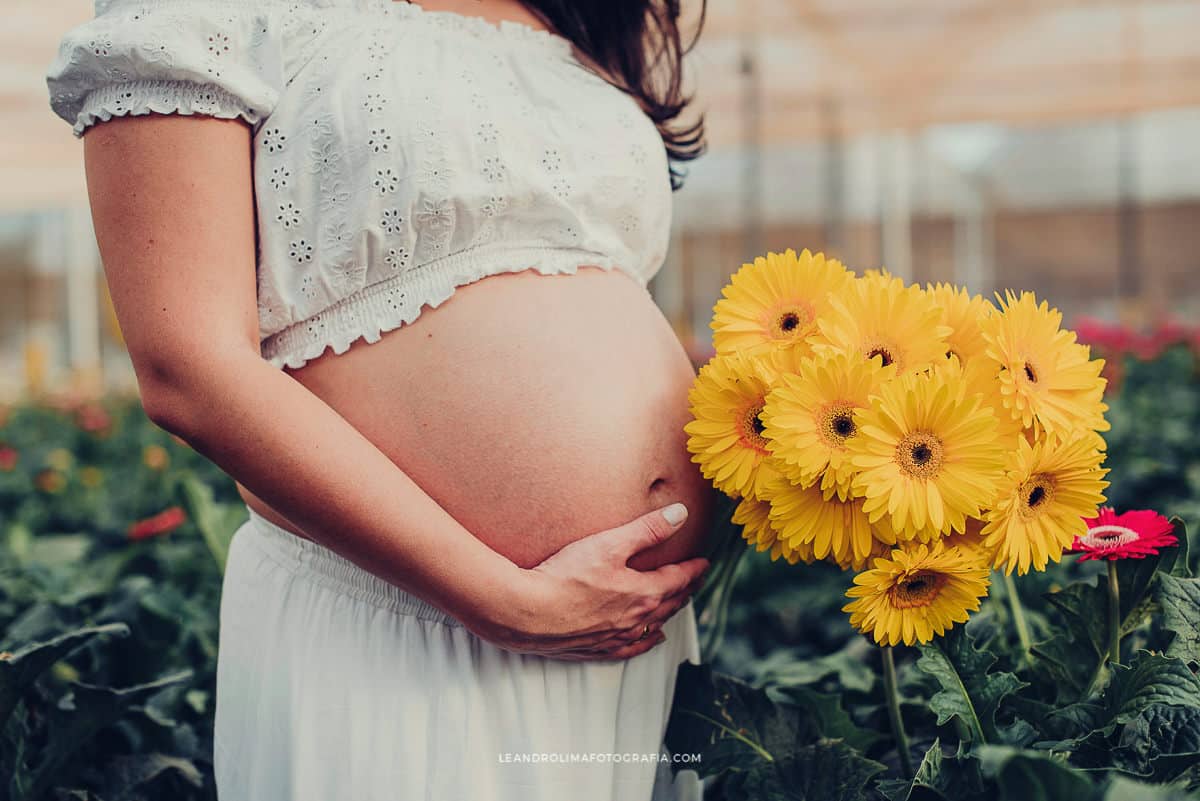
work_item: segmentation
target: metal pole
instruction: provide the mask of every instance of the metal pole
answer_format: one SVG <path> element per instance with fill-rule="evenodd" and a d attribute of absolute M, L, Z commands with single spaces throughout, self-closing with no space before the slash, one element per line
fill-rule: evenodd
<path fill-rule="evenodd" d="M 98 253 L 87 207 L 77 207 L 66 210 L 64 222 L 64 255 L 66 263 L 68 350 L 69 360 L 76 388 L 89 392 L 100 390 L 100 341 L 99 302 L 97 280 Z"/>
<path fill-rule="evenodd" d="M 837 103 L 832 94 L 827 94 L 822 102 L 825 136 L 824 158 L 825 164 L 825 235 L 824 250 L 831 255 L 841 253 L 845 243 L 845 189 L 843 141 L 839 134 L 837 120 Z"/>
<path fill-rule="evenodd" d="M 907 281 L 912 280 L 911 197 L 911 151 L 909 137 L 905 131 L 897 130 L 883 136 L 882 143 L 885 154 L 884 164 L 885 180 L 881 228 L 882 246 L 884 266 L 895 275 Z"/>
<path fill-rule="evenodd" d="M 743 169 L 741 178 L 742 206 L 743 259 L 748 261 L 763 253 L 763 152 L 762 71 L 758 62 L 758 38 L 755 24 L 758 17 L 756 0 L 747 0 L 742 16 L 744 23 L 741 39 L 740 69 L 742 76 Z"/>
<path fill-rule="evenodd" d="M 1142 289 L 1140 266 L 1140 215 L 1138 205 L 1138 167 L 1136 155 L 1136 131 L 1132 119 L 1123 119 L 1118 124 L 1119 146 L 1118 169 L 1118 264 L 1116 290 L 1118 307 L 1125 308 L 1139 299 Z"/>

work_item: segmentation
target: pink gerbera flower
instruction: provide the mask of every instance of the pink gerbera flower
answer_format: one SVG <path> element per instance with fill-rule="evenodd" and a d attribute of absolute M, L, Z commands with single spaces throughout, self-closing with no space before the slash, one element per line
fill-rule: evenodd
<path fill-rule="evenodd" d="M 1176 545 L 1177 539 L 1173 532 L 1173 527 L 1166 517 L 1151 510 L 1134 510 L 1118 515 L 1112 508 L 1103 507 L 1096 518 L 1086 519 L 1088 530 L 1086 535 L 1076 537 L 1070 551 L 1081 554 L 1080 560 L 1140 558 L 1158 554 L 1159 549 Z"/>

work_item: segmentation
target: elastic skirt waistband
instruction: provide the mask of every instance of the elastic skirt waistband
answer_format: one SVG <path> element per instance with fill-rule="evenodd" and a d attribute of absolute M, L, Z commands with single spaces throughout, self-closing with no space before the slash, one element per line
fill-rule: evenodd
<path fill-rule="evenodd" d="M 274 523 L 248 507 L 249 518 L 237 533 L 237 537 L 296 575 L 321 584 L 335 591 L 396 613 L 461 627 L 461 622 L 429 603 L 387 582 L 324 546 L 298 536 Z"/>

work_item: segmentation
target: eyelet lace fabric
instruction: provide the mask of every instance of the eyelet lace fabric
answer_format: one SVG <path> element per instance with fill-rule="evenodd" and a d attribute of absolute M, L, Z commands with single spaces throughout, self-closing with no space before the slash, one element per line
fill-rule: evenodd
<path fill-rule="evenodd" d="M 112 0 L 98 3 L 95 18 L 66 32 L 46 76 L 51 107 L 81 137 L 91 126 L 117 116 L 157 113 L 240 118 L 251 127 L 259 247 L 257 257 L 259 329 L 263 357 L 278 367 L 299 367 L 328 350 L 342 354 L 358 339 L 373 342 L 447 300 L 458 287 L 490 275 L 531 269 L 548 274 L 572 273 L 584 265 L 623 270 L 645 285 L 661 265 L 667 246 L 672 201 L 667 163 L 660 136 L 633 99 L 581 64 L 567 39 L 514 22 L 499 23 L 387 0 Z"/>

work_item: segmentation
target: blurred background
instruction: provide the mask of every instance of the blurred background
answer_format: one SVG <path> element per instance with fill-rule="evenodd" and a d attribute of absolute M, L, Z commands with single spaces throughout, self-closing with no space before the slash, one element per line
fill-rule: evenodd
<path fill-rule="evenodd" d="M 1195 318 L 1200 300 L 1200 1 L 1174 0 L 711 0 L 705 33 L 690 62 L 699 102 L 707 111 L 711 151 L 692 165 L 676 206 L 671 255 L 651 289 L 684 340 L 699 355 L 707 348 L 710 310 L 729 274 L 757 253 L 789 247 L 823 250 L 857 269 L 882 266 L 913 281 L 952 281 L 984 293 L 1008 287 L 1036 290 L 1062 309 L 1070 322 L 1085 314 L 1136 327 Z M 105 291 L 86 204 L 80 143 L 49 110 L 43 76 L 63 30 L 92 15 L 87 0 L 5 0 L 6 23 L 0 35 L 0 274 L 0 400 L 59 389 L 92 392 L 132 388 L 132 377 Z"/>
<path fill-rule="evenodd" d="M 1048 297 L 1107 362 L 1109 500 L 1117 509 L 1150 508 L 1200 521 L 1200 96 L 1200 0 L 712 0 L 706 30 L 689 63 L 699 102 L 707 111 L 710 146 L 677 196 L 670 256 L 650 288 L 698 363 L 708 355 L 711 309 L 729 275 L 757 254 L 786 248 L 822 250 L 858 270 L 883 266 L 912 281 L 952 281 L 984 293 L 1013 286 Z M 9 664 L 0 704 L 0 798 L 27 801 L 55 798 L 216 801 L 211 762 L 219 597 L 229 542 L 247 513 L 232 481 L 204 457 L 145 418 L 105 288 L 86 201 L 81 143 L 49 109 L 44 77 L 63 31 L 93 15 L 90 0 L 0 0 L 0 467 L 0 665 Z M 831 567 L 794 568 L 739 547 L 722 561 L 699 599 L 705 659 L 730 676 L 788 687 L 795 701 L 821 702 L 822 735 L 857 744 L 897 772 L 876 680 L 878 659 L 841 613 L 848 578 Z M 1048 643 L 1048 669 L 1025 667 L 1023 651 L 1007 650 L 995 670 L 1022 671 L 1019 686 L 1052 693 L 1027 702 L 1040 716 L 1048 698 L 1075 701 L 1095 667 L 1094 617 L 1062 615 L 1043 595 L 1058 587 L 1075 594 L 1100 565 L 1068 559 L 1051 571 L 1023 576 L 1020 591 L 995 592 L 973 619 L 978 631 L 1007 631 L 988 641 L 1014 643 L 1011 611 L 1021 597 L 1035 643 Z M 932 678 L 914 669 L 912 652 L 900 657 L 900 684 L 913 690 L 903 708 L 921 750 L 930 744 Z M 1138 730 L 1088 734 L 1076 756 L 1124 764 Z M 1191 753 L 1154 760 L 1163 781 L 1182 771 L 1179 792 L 1200 788 Z M 1167 627 L 1200 641 L 1183 612 L 1126 639 L 1158 650 Z M 1159 560 L 1145 559 L 1137 571 L 1143 593 Z M 1166 726 L 1171 744 L 1185 742 L 1182 724 Z M 1076 771 L 1070 787 L 1091 783 Z M 1148 691 L 1138 698 L 1180 698 Z"/>

